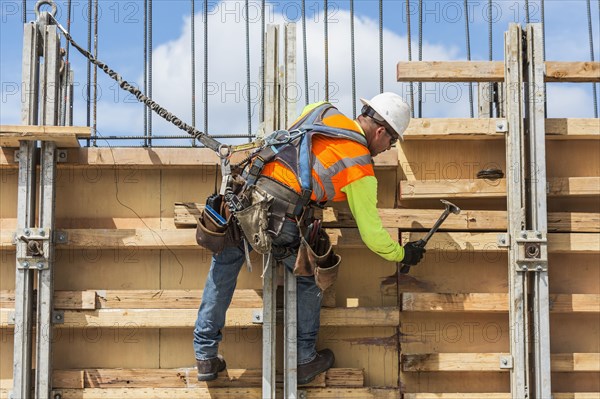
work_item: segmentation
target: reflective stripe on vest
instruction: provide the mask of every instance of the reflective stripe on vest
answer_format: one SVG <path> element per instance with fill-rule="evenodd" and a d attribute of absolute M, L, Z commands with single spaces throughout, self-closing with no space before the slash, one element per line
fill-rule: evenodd
<path fill-rule="evenodd" d="M 297 129 L 306 131 L 295 151 L 281 151 L 274 160 L 266 164 L 262 174 L 272 177 L 300 193 L 305 190 L 312 191 L 311 200 L 318 202 L 323 202 L 329 200 L 345 200 L 345 195 L 341 190 L 345 185 L 365 176 L 374 176 L 374 172 L 370 153 L 367 147 L 367 142 L 356 122 L 346 117 L 330 104 L 326 103 L 314 108 L 305 115 L 302 115 L 290 129 L 290 131 Z M 286 169 L 292 173 L 285 173 Z"/>

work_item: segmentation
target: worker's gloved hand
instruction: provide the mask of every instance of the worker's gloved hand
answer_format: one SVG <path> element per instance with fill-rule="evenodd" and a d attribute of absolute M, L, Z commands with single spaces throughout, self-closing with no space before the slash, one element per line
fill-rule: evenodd
<path fill-rule="evenodd" d="M 404 257 L 401 262 L 403 265 L 414 266 L 420 262 L 423 257 L 423 255 L 426 251 L 424 247 L 420 246 L 419 241 L 412 241 L 404 245 L 404 249 L 405 253 Z"/>

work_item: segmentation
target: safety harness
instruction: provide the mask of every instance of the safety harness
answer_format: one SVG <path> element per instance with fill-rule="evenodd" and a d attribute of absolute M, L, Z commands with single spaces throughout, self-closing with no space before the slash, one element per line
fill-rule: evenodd
<path fill-rule="evenodd" d="M 342 138 L 354 141 L 367 147 L 367 142 L 364 135 L 353 130 L 329 126 L 323 122 L 324 117 L 327 112 L 336 108 L 328 103 L 324 103 L 306 114 L 291 127 L 289 131 L 277 131 L 265 139 L 265 145 L 254 153 L 250 160 L 250 168 L 244 176 L 247 186 L 256 185 L 266 164 L 273 161 L 279 161 L 291 170 L 300 184 L 301 192 L 293 206 L 292 216 L 299 216 L 310 203 L 313 191 L 312 182 L 312 173 L 314 162 L 312 154 L 312 136 L 319 135 L 332 138 Z M 285 187 L 282 183 L 269 179 L 275 183 Z"/>

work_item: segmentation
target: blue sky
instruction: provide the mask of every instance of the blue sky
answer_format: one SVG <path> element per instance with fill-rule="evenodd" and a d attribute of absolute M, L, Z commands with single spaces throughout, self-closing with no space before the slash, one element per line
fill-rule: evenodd
<path fill-rule="evenodd" d="M 246 70 L 244 1 L 209 2 L 209 132 L 216 134 L 246 133 Z M 191 123 L 190 1 L 154 0 L 153 5 L 153 99 Z M 99 0 L 99 57 L 129 81 L 141 84 L 143 80 L 143 1 Z M 0 79 L 1 85 L 0 124 L 19 124 L 22 36 L 22 1 L 0 0 Z M 584 0 L 547 0 L 545 4 L 547 60 L 590 60 L 586 4 Z M 425 0 L 423 18 L 423 60 L 466 60 L 464 2 Z M 330 1 L 329 6 L 330 75 L 332 98 L 344 112 L 352 113 L 349 34 L 349 1 Z M 357 72 L 357 94 L 369 98 L 379 92 L 378 0 L 356 0 L 355 5 Z M 143 129 L 143 109 L 99 70 L 98 130 L 103 134 L 141 134 Z M 407 59 L 406 18 L 405 1 L 384 1 L 384 89 L 406 95 L 406 86 L 395 82 L 395 63 Z M 321 100 L 324 94 L 323 1 L 306 1 L 307 17 L 310 100 Z M 468 88 L 466 84 L 432 84 L 425 87 L 424 117 L 464 117 L 469 115 Z M 591 84 L 569 85 L 549 84 L 549 117 L 593 117 Z M 525 23 L 525 1 L 493 1 L 493 51 L 495 60 L 503 59 L 503 33 L 511 22 Z M 471 57 L 475 60 L 488 60 L 488 0 L 468 1 L 471 32 Z M 196 126 L 202 128 L 204 123 L 203 84 L 204 68 L 203 1 L 196 1 Z M 75 125 L 86 125 L 86 62 L 80 54 L 72 48 L 70 57 L 75 74 Z M 249 16 L 251 24 L 251 68 L 253 111 L 256 111 L 256 86 L 259 82 L 260 36 L 260 2 L 251 2 Z M 298 22 L 298 38 L 301 38 L 300 1 L 268 2 L 267 23 Z M 78 43 L 87 45 L 87 0 L 72 2 L 71 32 Z M 411 1 L 411 12 L 413 60 L 418 58 L 418 1 Z M 596 61 L 600 57 L 599 42 L 598 1 L 592 1 L 593 30 Z M 177 130 L 153 117 L 154 134 L 174 134 Z M 529 1 L 531 22 L 539 22 L 541 17 L 540 1 Z M 298 41 L 299 88 L 304 86 L 302 44 Z M 67 1 L 57 1 L 59 22 L 66 27 Z M 34 20 L 33 1 L 28 1 L 27 21 Z M 257 126 L 257 112 L 252 112 L 253 131 Z M 299 93 L 299 107 L 304 104 L 304 93 Z"/>

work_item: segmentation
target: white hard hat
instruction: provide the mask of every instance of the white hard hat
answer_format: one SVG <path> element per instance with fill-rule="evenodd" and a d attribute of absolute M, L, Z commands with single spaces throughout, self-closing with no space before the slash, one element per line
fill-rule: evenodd
<path fill-rule="evenodd" d="M 385 92 L 375 96 L 370 100 L 360 99 L 362 103 L 375 111 L 379 115 L 368 115 L 374 118 L 377 122 L 381 122 L 385 121 L 402 140 L 403 134 L 408 126 L 411 117 L 410 108 L 400 95 L 390 92 Z"/>

